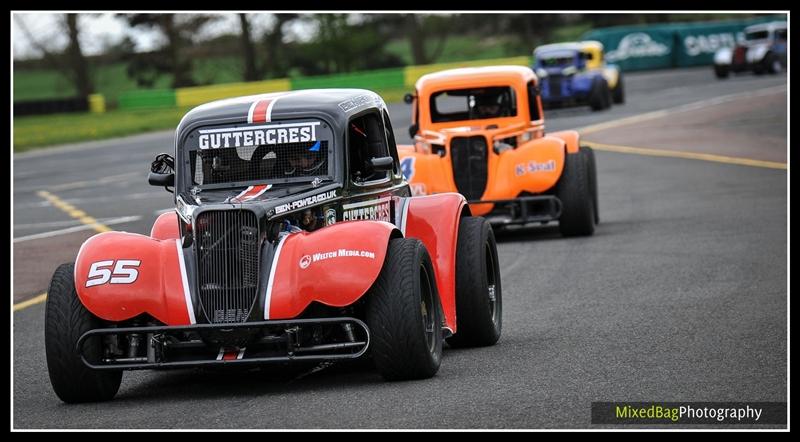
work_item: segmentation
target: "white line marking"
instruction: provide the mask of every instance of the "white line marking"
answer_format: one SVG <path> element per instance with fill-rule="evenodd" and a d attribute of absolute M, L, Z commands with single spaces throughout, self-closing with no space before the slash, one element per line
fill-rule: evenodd
<path fill-rule="evenodd" d="M 121 174 L 104 177 L 93 180 L 87 180 L 64 183 L 45 187 L 50 191 L 73 190 L 88 187 L 92 187 L 101 184 L 118 182 L 119 183 L 126 183 L 136 181 L 140 181 L 142 177 L 142 173 L 138 172 L 130 172 Z M 15 188 L 16 192 L 23 192 L 34 191 L 42 189 L 42 185 L 35 185 L 37 186 Z M 128 180 L 124 178 L 132 178 Z"/>
<path fill-rule="evenodd" d="M 84 224 L 73 227 L 52 231 L 35 234 L 14 238 L 13 242 L 15 243 L 51 237 L 86 230 L 94 229 L 94 225 Z M 120 224 L 135 221 L 141 219 L 141 216 L 130 216 L 112 219 L 103 222 L 101 224 L 108 225 Z"/>
<path fill-rule="evenodd" d="M 271 299 L 275 274 L 278 263 L 278 261 L 282 247 L 288 235 L 281 238 L 277 247 L 275 253 L 269 275 L 267 289 L 265 297 L 264 318 L 265 320 L 269 320 L 269 308 L 271 303 Z"/>
<path fill-rule="evenodd" d="M 410 198 L 406 199 L 405 198 L 404 204 L 402 210 L 402 214 L 400 230 L 404 237 L 406 236 L 406 230 L 407 216 L 410 203 L 411 203 Z"/>
<path fill-rule="evenodd" d="M 153 199 L 165 196 L 162 192 L 144 192 L 142 193 L 131 194 L 122 196 L 118 195 L 114 196 L 98 197 L 88 197 L 62 198 L 60 201 L 74 205 L 78 204 L 90 206 L 94 204 L 130 200 Z M 50 207 L 53 204 L 49 201 L 48 200 L 32 203 L 28 203 L 15 205 L 15 210 L 21 209 Z"/>
<path fill-rule="evenodd" d="M 184 257 L 180 240 L 176 239 L 175 242 L 180 265 L 181 277 L 187 309 L 189 316 L 191 325 L 196 323 L 191 295 L 189 291 L 189 287 L 187 275 L 185 266 Z"/>
<path fill-rule="evenodd" d="M 754 91 L 739 93 L 716 97 L 710 99 L 698 101 L 670 108 L 649 112 L 596 124 L 577 129 L 581 136 L 599 131 L 644 121 L 660 118 L 668 115 L 674 113 L 696 110 L 717 105 L 744 98 L 750 98 L 768 95 L 786 91 L 786 85 L 780 85 Z"/>

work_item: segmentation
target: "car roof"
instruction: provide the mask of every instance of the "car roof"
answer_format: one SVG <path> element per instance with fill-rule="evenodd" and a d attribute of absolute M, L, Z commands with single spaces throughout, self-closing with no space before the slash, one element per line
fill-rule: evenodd
<path fill-rule="evenodd" d="M 199 121 L 216 121 L 222 124 L 247 122 L 252 109 L 259 102 L 267 103 L 271 121 L 307 116 L 311 113 L 320 114 L 328 117 L 336 123 L 341 123 L 354 113 L 370 108 L 387 109 L 384 101 L 377 93 L 364 89 L 312 89 L 269 93 L 237 97 L 212 101 L 191 109 L 183 118 L 178 127 L 178 131 Z"/>
<path fill-rule="evenodd" d="M 587 41 L 557 43 L 542 45 L 535 48 L 534 54 L 545 52 L 568 51 L 577 51 L 590 48 L 596 48 L 602 50 L 604 46 L 599 41 L 591 40 L 585 40 Z"/>
<path fill-rule="evenodd" d="M 472 67 L 450 69 L 424 75 L 417 80 L 416 85 L 417 90 L 432 88 L 438 89 L 443 86 L 447 87 L 464 85 L 467 86 L 471 83 L 476 82 L 482 82 L 488 79 L 498 82 L 513 84 L 521 81 L 526 82 L 537 78 L 529 67 L 516 65 L 498 65 L 496 66 Z"/>
<path fill-rule="evenodd" d="M 781 21 L 773 21 L 775 22 L 770 22 L 751 25 L 745 28 L 745 32 L 755 32 L 763 30 L 772 30 L 786 28 L 788 23 Z"/>

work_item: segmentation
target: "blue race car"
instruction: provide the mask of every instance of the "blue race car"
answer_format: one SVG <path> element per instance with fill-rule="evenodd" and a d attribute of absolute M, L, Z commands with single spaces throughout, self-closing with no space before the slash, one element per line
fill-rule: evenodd
<path fill-rule="evenodd" d="M 609 108 L 612 103 L 623 104 L 625 99 L 622 74 L 617 65 L 605 64 L 603 56 L 603 45 L 596 41 L 577 42 L 550 44 L 537 47 L 534 51 L 535 62 L 533 67 L 540 80 L 542 104 L 547 107 L 575 104 L 587 104 L 595 111 Z"/>

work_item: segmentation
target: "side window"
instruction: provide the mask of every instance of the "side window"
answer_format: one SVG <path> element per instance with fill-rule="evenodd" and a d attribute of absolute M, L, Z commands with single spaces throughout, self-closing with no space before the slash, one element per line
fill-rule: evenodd
<path fill-rule="evenodd" d="M 382 118 L 378 112 L 371 112 L 353 119 L 348 124 L 348 145 L 351 180 L 356 183 L 366 183 L 372 181 L 381 180 L 388 177 L 388 172 L 372 170 L 370 159 L 389 156 L 389 150 L 387 144 L 387 133 L 384 128 Z"/>
<path fill-rule="evenodd" d="M 539 96 L 533 81 L 529 81 L 527 89 L 528 89 L 528 98 L 529 112 L 531 121 L 536 121 L 541 119 L 540 109 L 539 102 Z"/>
<path fill-rule="evenodd" d="M 399 159 L 397 149 L 396 141 L 390 119 L 388 113 L 384 110 L 383 116 L 385 132 L 388 143 L 388 150 L 389 154 L 394 160 L 394 164 L 395 174 L 399 173 Z"/>

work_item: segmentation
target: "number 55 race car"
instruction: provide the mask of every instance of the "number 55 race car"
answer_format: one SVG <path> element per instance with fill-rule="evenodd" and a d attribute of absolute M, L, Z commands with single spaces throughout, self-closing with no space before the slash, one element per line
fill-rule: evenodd
<path fill-rule="evenodd" d="M 414 198 L 401 172 L 395 140 L 385 102 L 373 92 L 354 89 L 328 89 L 251 96 L 212 102 L 189 111 L 176 131 L 175 155 L 160 154 L 152 164 L 148 182 L 174 192 L 176 211 L 159 216 L 149 236 L 122 232 L 104 232 L 91 237 L 81 246 L 74 263 L 62 264 L 55 272 L 48 291 L 45 322 L 46 357 L 52 386 L 59 398 L 67 403 L 108 400 L 118 392 L 123 370 L 229 366 L 276 363 L 315 363 L 369 357 L 386 380 L 418 379 L 434 376 L 441 363 L 443 340 L 456 347 L 493 345 L 501 335 L 502 294 L 498 258 L 493 232 L 487 220 L 472 216 L 464 198 L 455 192 Z"/>

